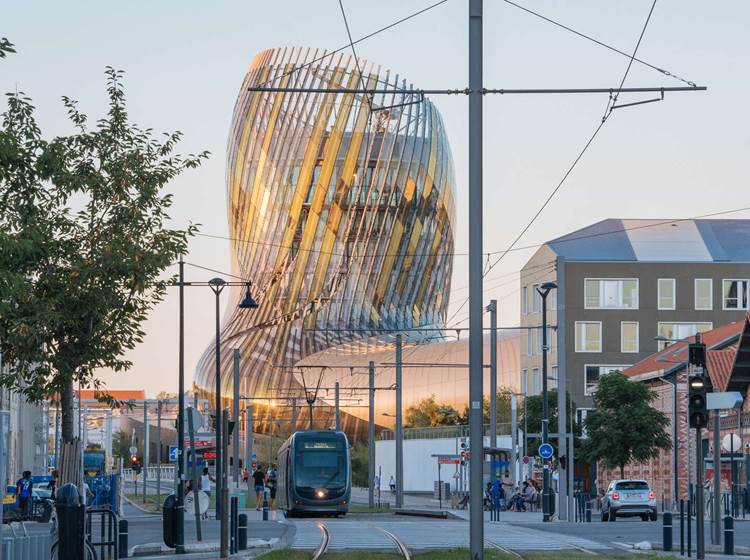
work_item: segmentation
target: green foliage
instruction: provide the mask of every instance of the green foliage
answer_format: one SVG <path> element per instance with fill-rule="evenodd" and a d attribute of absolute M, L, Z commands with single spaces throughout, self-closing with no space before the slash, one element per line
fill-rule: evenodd
<path fill-rule="evenodd" d="M 526 416 L 526 422 L 527 428 L 530 433 L 541 433 L 542 429 L 543 405 L 542 395 L 526 396 L 526 402 L 521 408 L 519 416 L 519 426 L 523 429 L 525 421 L 524 416 Z M 550 435 L 558 433 L 558 393 L 557 389 L 550 389 L 548 393 L 549 419 L 548 431 Z M 578 445 L 577 441 L 581 434 L 581 426 L 575 422 L 576 405 L 571 399 L 570 394 L 566 392 L 566 408 L 568 412 L 568 428 L 570 428 L 572 420 L 574 437 L 576 438 L 576 446 Z M 528 450 L 530 455 L 535 455 L 538 447 L 541 443 L 541 439 L 537 438 L 528 438 Z M 556 439 L 550 439 L 551 443 L 557 448 Z"/>
<path fill-rule="evenodd" d="M 497 394 L 496 400 L 497 412 L 497 424 L 511 424 L 511 397 L 512 389 L 506 388 L 500 388 Z M 491 404 L 489 396 L 485 396 L 483 403 L 483 420 L 484 424 L 490 424 L 490 412 Z M 462 423 L 468 424 L 469 420 L 469 409 L 466 405 L 462 417 Z"/>
<path fill-rule="evenodd" d="M 608 469 L 620 468 L 621 477 L 624 476 L 624 466 L 630 462 L 642 462 L 657 456 L 660 450 L 671 450 L 671 440 L 667 432 L 669 417 L 652 407 L 651 402 L 657 397 L 656 393 L 645 384 L 632 381 L 620 372 L 612 372 L 600 378 L 594 398 L 595 409 L 588 413 L 585 424 L 588 437 L 583 441 L 582 456 L 589 461 L 597 461 Z"/>
<path fill-rule="evenodd" d="M 350 455 L 352 474 L 352 485 L 359 487 L 366 487 L 369 485 L 368 478 L 368 465 L 369 461 L 367 444 L 360 442 L 353 445 L 350 451 Z"/>
<path fill-rule="evenodd" d="M 16 52 L 13 44 L 6 38 L 0 36 L 0 58 L 5 58 L 8 53 L 14 53 Z"/>
<path fill-rule="evenodd" d="M 0 130 L 0 349 L 4 363 L 13 364 L 13 370 L 0 374 L 0 385 L 21 392 L 34 402 L 60 392 L 63 396 L 63 437 L 71 423 L 66 424 L 66 395 L 71 395 L 73 381 L 103 391 L 95 373 L 101 367 L 123 372 L 133 365 L 122 356 L 143 340 L 142 326 L 153 306 L 162 300 L 171 279 L 162 273 L 187 249 L 187 240 L 195 231 L 193 224 L 184 230 L 168 228 L 172 195 L 163 192 L 166 185 L 185 170 L 197 167 L 208 153 L 182 157 L 173 153 L 182 135 L 178 131 L 156 139 L 151 129 L 141 129 L 128 120 L 121 72 L 107 67 L 108 113 L 91 126 L 72 99 L 62 98 L 75 132 L 48 140 L 43 139 L 30 99 L 21 94 L 9 94 Z M 113 403 L 104 391 L 101 400 Z"/>
<path fill-rule="evenodd" d="M 405 424 L 409 427 L 430 427 L 460 424 L 463 420 L 461 414 L 452 406 L 445 404 L 437 403 L 434 394 L 429 397 L 423 398 L 415 405 L 409 406 L 405 412 Z"/>
<path fill-rule="evenodd" d="M 119 458 L 123 458 L 125 468 L 129 468 L 131 464 L 129 448 L 132 446 L 132 439 L 131 435 L 123 430 L 116 430 L 112 436 L 112 454 L 115 461 L 115 465 L 119 465 Z M 139 450 L 137 454 L 142 456 L 142 445 L 139 444 L 138 448 Z"/>

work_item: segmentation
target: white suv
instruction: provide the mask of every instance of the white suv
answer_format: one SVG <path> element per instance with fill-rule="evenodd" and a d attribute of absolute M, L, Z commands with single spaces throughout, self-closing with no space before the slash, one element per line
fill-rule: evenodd
<path fill-rule="evenodd" d="M 655 495 L 648 482 L 641 480 L 630 480 L 615 480 L 611 482 L 602 501 L 601 518 L 603 522 L 609 521 L 614 522 L 617 517 L 627 517 L 640 516 L 643 521 L 657 521 L 657 509 Z"/>

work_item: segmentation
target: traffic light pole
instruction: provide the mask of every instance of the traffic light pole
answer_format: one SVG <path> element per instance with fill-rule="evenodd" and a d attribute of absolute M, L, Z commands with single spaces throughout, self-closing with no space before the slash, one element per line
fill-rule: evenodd
<path fill-rule="evenodd" d="M 705 517 L 704 512 L 704 498 L 703 475 L 703 455 L 701 429 L 696 427 L 695 431 L 696 453 L 696 545 L 696 557 L 700 560 L 705 558 L 705 548 L 704 521 Z"/>

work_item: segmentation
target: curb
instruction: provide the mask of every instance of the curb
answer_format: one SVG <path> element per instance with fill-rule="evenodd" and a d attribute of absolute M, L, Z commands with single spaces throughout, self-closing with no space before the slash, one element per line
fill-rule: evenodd
<path fill-rule="evenodd" d="M 146 509 L 139 505 L 134 502 L 128 498 L 124 496 L 123 495 L 123 500 L 125 501 L 140 511 L 147 514 L 155 516 L 160 516 L 159 512 L 156 512 Z"/>

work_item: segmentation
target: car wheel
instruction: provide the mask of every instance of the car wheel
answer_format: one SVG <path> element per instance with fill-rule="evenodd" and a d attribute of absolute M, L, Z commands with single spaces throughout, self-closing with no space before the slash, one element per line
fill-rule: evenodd
<path fill-rule="evenodd" d="M 658 520 L 658 516 L 656 512 L 652 512 L 650 515 L 650 520 L 654 522 L 655 522 Z"/>
<path fill-rule="evenodd" d="M 640 516 L 642 521 L 648 521 L 649 519 L 649 514 L 644 514 Z"/>
<path fill-rule="evenodd" d="M 611 522 L 615 522 L 616 520 L 616 513 L 612 511 L 610 512 L 609 513 L 609 517 L 608 521 Z"/>
<path fill-rule="evenodd" d="M 608 515 L 606 512 L 602 511 L 601 514 L 601 521 L 603 522 L 607 522 L 608 520 Z"/>

